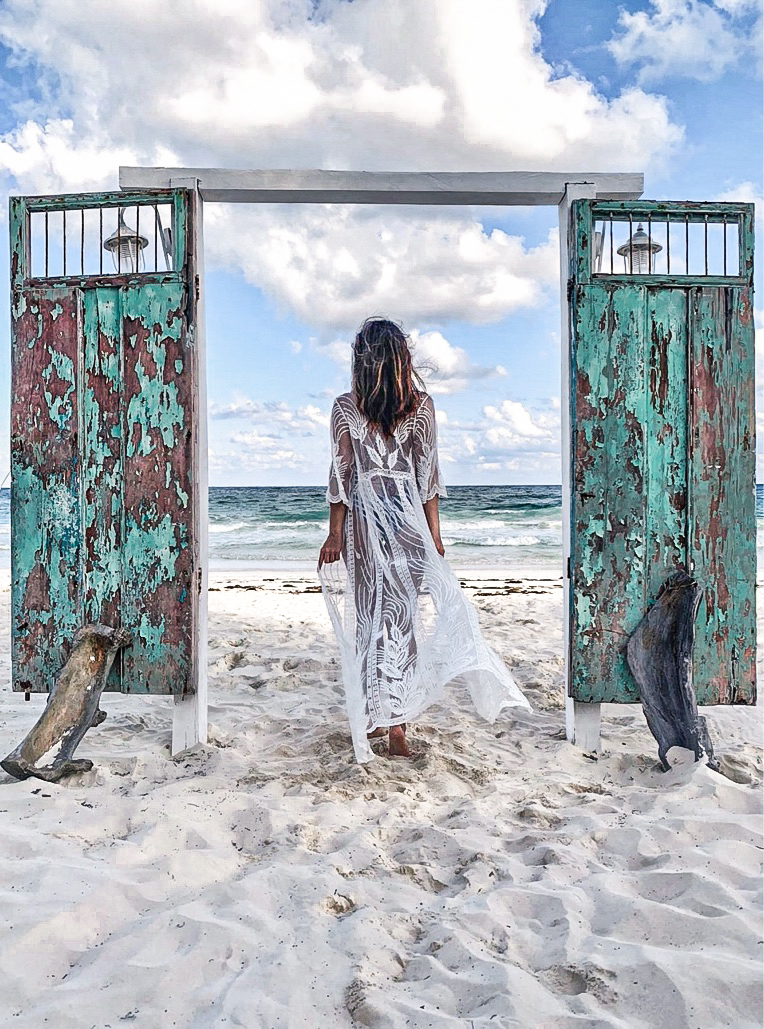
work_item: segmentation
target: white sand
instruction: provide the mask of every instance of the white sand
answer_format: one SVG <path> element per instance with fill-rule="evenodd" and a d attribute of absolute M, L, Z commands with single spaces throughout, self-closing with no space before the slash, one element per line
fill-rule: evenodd
<path fill-rule="evenodd" d="M 79 1027 L 401 1027 L 750 1027 L 762 1025 L 762 709 L 709 709 L 710 730 L 731 779 L 689 762 L 662 774 L 639 707 L 603 708 L 603 753 L 596 763 L 564 742 L 560 692 L 562 670 L 561 585 L 552 573 L 505 588 L 506 575 L 482 573 L 491 588 L 472 589 L 486 633 L 538 710 L 488 725 L 475 718 L 458 689 L 449 707 L 429 711 L 411 732 L 415 761 L 379 759 L 364 767 L 354 764 L 342 706 L 337 655 L 322 599 L 310 574 L 284 581 L 269 573 L 214 574 L 210 634 L 210 743 L 173 761 L 169 754 L 171 707 L 168 699 L 106 696 L 107 720 L 84 739 L 76 756 L 93 758 L 97 768 L 58 787 L 0 775 L 2 828 L 0 988 L 0 1025 L 29 1029 Z M 7 573 L 0 596 L 2 627 L 0 749 L 4 755 L 26 734 L 43 704 L 9 692 Z"/>

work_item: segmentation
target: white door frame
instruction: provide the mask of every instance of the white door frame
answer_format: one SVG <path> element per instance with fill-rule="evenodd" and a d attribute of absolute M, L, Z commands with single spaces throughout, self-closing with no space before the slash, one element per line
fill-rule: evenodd
<path fill-rule="evenodd" d="M 559 212 L 562 387 L 561 408 L 563 557 L 566 732 L 568 739 L 590 753 L 599 750 L 600 704 L 575 702 L 570 696 L 569 659 L 570 640 L 568 559 L 570 543 L 570 342 L 568 296 L 570 220 L 570 204 L 577 199 L 637 200 L 644 194 L 643 173 L 571 172 L 370 172 L 315 170 L 261 170 L 206 168 L 120 167 L 119 171 L 120 189 L 131 190 L 183 187 L 196 192 L 195 244 L 199 279 L 196 344 L 199 349 L 199 412 L 206 412 L 206 367 L 204 357 L 204 275 L 202 213 L 204 201 L 234 203 L 331 203 L 387 205 L 490 206 L 557 206 Z M 173 755 L 207 738 L 207 562 L 205 558 L 197 642 L 198 691 L 191 698 L 175 698 L 172 749 Z M 202 554 L 206 559 L 207 534 L 206 507 L 207 464 L 206 419 L 198 428 L 199 461 L 203 510 L 199 529 Z"/>

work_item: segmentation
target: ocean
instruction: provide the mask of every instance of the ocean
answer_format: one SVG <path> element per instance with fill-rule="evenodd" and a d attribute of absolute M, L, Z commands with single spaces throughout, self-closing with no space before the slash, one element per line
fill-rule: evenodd
<path fill-rule="evenodd" d="M 448 558 L 456 567 L 497 566 L 505 567 L 542 566 L 561 567 L 561 488 L 557 486 L 451 486 L 440 504 L 441 532 Z M 252 567 L 274 564 L 314 567 L 329 524 L 324 487 L 240 487 L 210 489 L 210 565 L 214 568 L 232 567 L 231 562 Z"/>
<path fill-rule="evenodd" d="M 521 572 L 525 568 L 562 568 L 562 527 L 561 488 L 557 486 L 449 486 L 449 496 L 441 500 L 441 529 L 447 557 L 455 568 L 493 567 Z M 297 570 L 313 569 L 328 527 L 328 512 L 323 487 L 213 487 L 209 493 L 209 567 L 220 570 L 279 567 Z M 0 567 L 10 566 L 10 489 L 0 490 Z M 760 569 L 764 567 L 764 484 L 757 486 L 757 516 Z"/>

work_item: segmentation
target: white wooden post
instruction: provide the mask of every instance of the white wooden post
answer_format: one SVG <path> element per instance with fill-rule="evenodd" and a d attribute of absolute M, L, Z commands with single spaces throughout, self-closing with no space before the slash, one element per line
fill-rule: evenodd
<path fill-rule="evenodd" d="M 193 330 L 193 345 L 196 350 L 196 404 L 193 411 L 194 494 L 196 517 L 195 531 L 197 580 L 195 586 L 198 591 L 195 607 L 196 618 L 194 623 L 191 680 L 195 687 L 194 694 L 174 698 L 172 742 L 172 755 L 177 754 L 199 743 L 207 743 L 208 721 L 207 677 L 208 595 L 208 464 L 204 270 L 203 225 L 203 204 L 197 177 L 181 177 L 171 179 L 170 186 L 189 190 L 189 207 L 194 267 L 190 268 L 191 288 L 197 290 L 196 318 Z"/>
<path fill-rule="evenodd" d="M 571 644 L 570 591 L 571 491 L 573 487 L 571 480 L 571 383 L 570 376 L 571 342 L 569 315 L 568 283 L 570 274 L 570 253 L 571 233 L 570 216 L 571 204 L 573 200 L 596 198 L 597 188 L 595 181 L 587 182 L 568 182 L 559 209 L 561 325 L 561 420 L 562 484 L 564 635 L 566 733 L 568 740 L 588 753 L 598 752 L 600 745 L 600 703 L 581 703 L 570 696 L 571 682 L 570 655 Z"/>

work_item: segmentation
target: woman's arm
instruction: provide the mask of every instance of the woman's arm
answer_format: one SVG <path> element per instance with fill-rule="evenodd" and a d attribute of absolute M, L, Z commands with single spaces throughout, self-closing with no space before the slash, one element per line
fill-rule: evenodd
<path fill-rule="evenodd" d="M 336 562 L 340 558 L 343 543 L 344 527 L 347 511 L 346 505 L 341 502 L 331 502 L 330 507 L 330 519 L 329 534 L 320 551 L 318 566 L 320 569 L 323 564 Z"/>
<path fill-rule="evenodd" d="M 444 547 L 441 540 L 439 518 L 439 498 L 437 494 L 423 504 L 424 513 L 437 550 L 440 555 L 444 557 Z"/>

